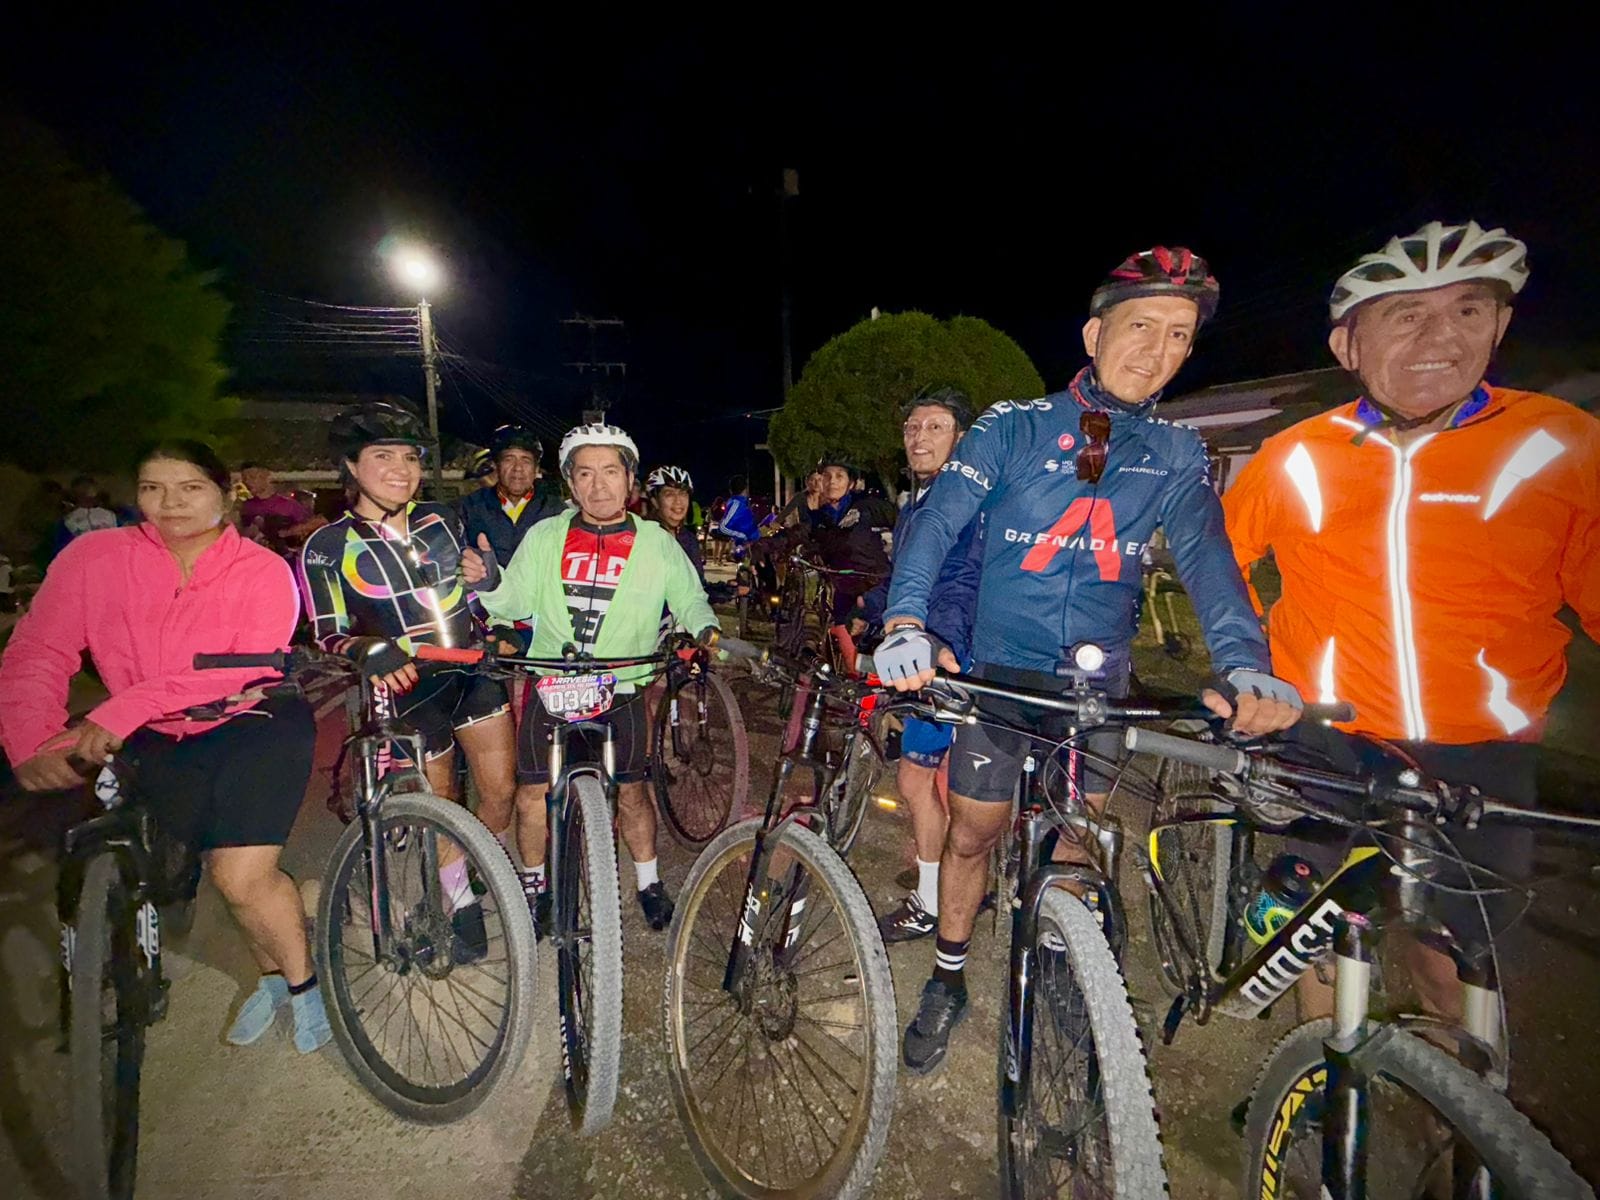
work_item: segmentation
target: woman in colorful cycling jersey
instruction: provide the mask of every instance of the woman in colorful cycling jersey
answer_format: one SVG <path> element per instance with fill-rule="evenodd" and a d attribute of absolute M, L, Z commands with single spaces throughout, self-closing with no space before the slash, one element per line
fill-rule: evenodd
<path fill-rule="evenodd" d="M 263 974 L 226 1036 L 236 1046 L 256 1042 L 268 1032 L 280 1007 L 292 1006 L 295 1047 L 308 1054 L 326 1043 L 330 1033 L 307 942 L 300 896 L 278 861 L 309 781 L 315 736 L 311 709 L 301 698 L 238 699 L 221 722 L 168 715 L 230 697 L 263 676 L 259 669 L 195 671 L 195 653 L 257 652 L 287 645 L 300 611 L 291 572 L 278 554 L 241 538 L 230 521 L 229 473 L 209 447 L 191 441 L 168 441 L 144 455 L 137 471 L 141 525 L 84 534 L 55 559 L 28 615 L 17 625 L 0 664 L 0 739 L 23 787 L 33 792 L 72 788 L 116 751 L 133 767 L 138 797 L 167 833 L 195 848 L 242 929 Z M 110 695 L 70 729 L 65 698 L 87 648 Z"/>
<path fill-rule="evenodd" d="M 422 449 L 428 440 L 416 415 L 397 405 L 377 401 L 337 417 L 330 431 L 330 451 L 348 478 L 353 497 L 348 512 L 309 537 L 301 553 L 301 575 L 315 640 L 323 649 L 348 655 L 386 689 L 395 715 L 422 736 L 428 785 L 439 795 L 456 799 L 455 745 L 462 744 L 480 800 L 477 815 L 490 830 L 502 835 L 510 826 L 516 746 L 507 693 L 503 683 L 442 664 L 415 664 L 411 651 L 420 644 L 457 648 L 477 643 L 480 632 L 466 588 L 457 576 L 464 535 L 457 513 L 446 505 L 415 500 L 422 477 Z M 455 931 L 479 958 L 486 945 L 482 917 L 469 883 L 464 860 L 458 856 L 440 872 L 454 908 Z"/>

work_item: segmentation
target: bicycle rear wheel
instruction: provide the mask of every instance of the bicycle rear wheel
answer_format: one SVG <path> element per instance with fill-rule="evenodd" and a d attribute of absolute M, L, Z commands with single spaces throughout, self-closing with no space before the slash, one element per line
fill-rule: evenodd
<path fill-rule="evenodd" d="M 1162 761 L 1156 780 L 1156 800 L 1148 851 L 1165 897 L 1152 890 L 1149 897 L 1153 939 L 1163 974 L 1175 994 L 1186 991 L 1197 954 L 1207 972 L 1221 969 L 1228 921 L 1233 825 L 1222 820 L 1184 821 L 1180 818 L 1231 812 L 1231 807 L 1214 794 L 1209 771 L 1171 759 Z"/>
<path fill-rule="evenodd" d="M 857 1198 L 866 1190 L 884 1148 L 895 1097 L 897 1038 L 895 998 L 887 959 L 869 902 L 843 859 L 806 828 L 787 826 L 774 855 L 759 910 L 750 914 L 749 957 L 732 995 L 721 987 L 731 948 L 740 938 L 745 889 L 760 821 L 752 820 L 727 829 L 700 855 L 683 889 L 668 941 L 664 1013 L 673 1099 L 696 1162 L 723 1197 Z"/>
<path fill-rule="evenodd" d="M 374 952 L 370 855 L 358 821 L 349 825 L 336 847 L 319 905 L 316 953 L 335 1041 L 360 1082 L 389 1109 L 417 1122 L 446 1124 L 476 1109 L 521 1062 L 532 1030 L 536 947 L 528 906 L 514 868 L 500 843 L 467 811 L 433 794 L 400 794 L 384 800 L 380 832 L 384 840 L 392 943 L 389 961 L 379 961 Z M 476 900 L 450 909 L 439 876 L 439 860 L 453 855 L 464 857 Z"/>
<path fill-rule="evenodd" d="M 743 812 L 749 793 L 749 745 L 742 712 L 731 687 L 715 673 L 704 672 L 675 691 L 666 691 L 658 705 L 652 735 L 651 779 L 656 798 L 672 838 L 687 849 L 700 850 L 726 826 L 732 816 Z"/>
<path fill-rule="evenodd" d="M 114 854 L 102 853 L 90 860 L 85 871 L 74 924 L 70 983 L 72 996 L 69 1051 L 72 1086 L 73 1173 L 81 1196 L 88 1200 L 124 1200 L 134 1194 L 137 1159 L 140 1079 L 145 1040 L 145 1013 L 139 999 L 136 961 L 135 908 Z"/>
<path fill-rule="evenodd" d="M 1485 1165 L 1493 1178 L 1494 1195 L 1505 1200 L 1592 1200 L 1594 1194 L 1551 1143 L 1506 1098 L 1443 1051 L 1409 1034 L 1396 1031 L 1370 1050 L 1367 1064 L 1372 1075 L 1367 1124 L 1367 1196 L 1374 1200 L 1453 1194 L 1452 1173 L 1462 1162 Z M 1324 1042 L 1333 1024 L 1324 1018 L 1293 1030 L 1273 1049 L 1254 1086 L 1246 1120 L 1247 1152 L 1244 1195 L 1265 1200 L 1292 1200 L 1322 1196 L 1322 1090 L 1326 1081 Z"/>
<path fill-rule="evenodd" d="M 583 1137 L 598 1133 L 610 1124 L 617 1094 L 622 1038 L 622 941 L 617 860 L 610 806 L 597 777 L 584 774 L 571 777 L 572 796 L 563 836 L 562 877 L 556 881 L 556 943 L 558 956 L 558 991 L 567 1100 L 573 1128 Z"/>
<path fill-rule="evenodd" d="M 1008 1013 L 1002 1013 L 999 1130 L 1002 1194 L 1010 1200 L 1063 1196 L 1142 1200 L 1168 1194 L 1159 1132 L 1144 1054 L 1123 979 L 1099 923 L 1079 899 L 1061 889 L 1044 894 L 1037 928 L 1029 1093 L 1015 1097 L 1016 1117 L 1006 1114 L 1006 1060 L 1014 1053 Z"/>
<path fill-rule="evenodd" d="M 864 733 L 856 733 L 842 749 L 848 758 L 836 776 L 825 807 L 827 818 L 826 834 L 829 844 L 842 856 L 848 855 L 860 832 L 871 795 L 883 773 L 884 764 L 870 740 Z"/>

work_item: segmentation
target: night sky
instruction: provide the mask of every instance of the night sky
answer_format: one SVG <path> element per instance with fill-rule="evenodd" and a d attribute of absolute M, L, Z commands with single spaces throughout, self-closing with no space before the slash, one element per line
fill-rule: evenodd
<path fill-rule="evenodd" d="M 1502 224 L 1530 243 L 1533 277 L 1512 336 L 1550 342 L 1591 338 L 1600 295 L 1596 87 L 1571 35 L 1524 47 L 1506 30 L 1475 26 L 1461 6 L 1384 17 L 1380 26 L 1341 6 L 1339 28 L 1252 25 L 1248 35 L 1208 8 L 1205 35 L 1182 34 L 1151 8 L 1125 30 L 869 30 L 856 19 L 810 34 L 777 32 L 778 8 L 708 32 L 634 33 L 619 16 L 582 29 L 472 20 L 461 11 L 323 6 L 260 25 L 191 16 L 122 26 L 33 20 L 12 26 L 7 101 L 59 131 L 77 157 L 107 171 L 204 265 L 218 269 L 244 329 L 258 327 L 277 294 L 359 306 L 408 303 L 386 279 L 372 249 L 389 232 L 422 236 L 447 256 L 452 282 L 435 300 L 440 335 L 490 379 L 565 425 L 578 411 L 559 319 L 578 310 L 627 320 L 628 382 L 613 417 L 639 435 L 646 460 L 677 459 L 718 479 L 762 433 L 760 422 L 730 416 L 780 402 L 778 182 L 786 165 L 801 172 L 790 214 L 796 374 L 813 348 L 876 307 L 983 316 L 1018 339 L 1053 388 L 1082 363 L 1078 331 L 1092 285 L 1125 254 L 1158 241 L 1187 244 L 1208 257 L 1222 280 L 1223 305 L 1177 389 L 1328 364 L 1322 301 L 1341 266 L 1432 217 Z M 385 383 L 374 359 L 323 357 L 321 366 L 244 343 L 231 355 L 237 390 L 327 382 L 356 389 Z M 445 392 L 447 427 L 470 437 L 502 419 L 484 393 L 459 377 Z M 397 379 L 420 396 L 414 370 Z"/>

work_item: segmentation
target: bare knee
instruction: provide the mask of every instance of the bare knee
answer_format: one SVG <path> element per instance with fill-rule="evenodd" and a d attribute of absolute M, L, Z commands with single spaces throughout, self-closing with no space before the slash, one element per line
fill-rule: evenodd
<path fill-rule="evenodd" d="M 952 817 L 946 837 L 946 852 L 958 858 L 969 859 L 979 858 L 987 854 L 997 841 L 1002 828 L 1001 824 L 989 822 L 976 822 Z"/>
<path fill-rule="evenodd" d="M 211 880 L 228 904 L 236 908 L 248 908 L 258 903 L 278 885 L 279 880 L 284 878 L 275 861 L 267 862 L 255 857 L 236 858 L 214 853 L 210 866 Z"/>

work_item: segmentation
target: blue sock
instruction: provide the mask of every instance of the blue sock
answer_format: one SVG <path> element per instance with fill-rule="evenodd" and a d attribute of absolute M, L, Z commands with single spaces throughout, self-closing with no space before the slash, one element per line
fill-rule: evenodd
<path fill-rule="evenodd" d="M 294 1040 L 296 1048 L 302 1054 L 314 1053 L 331 1039 L 331 1031 L 317 978 L 314 973 L 307 981 L 289 990 L 294 1024 Z"/>

